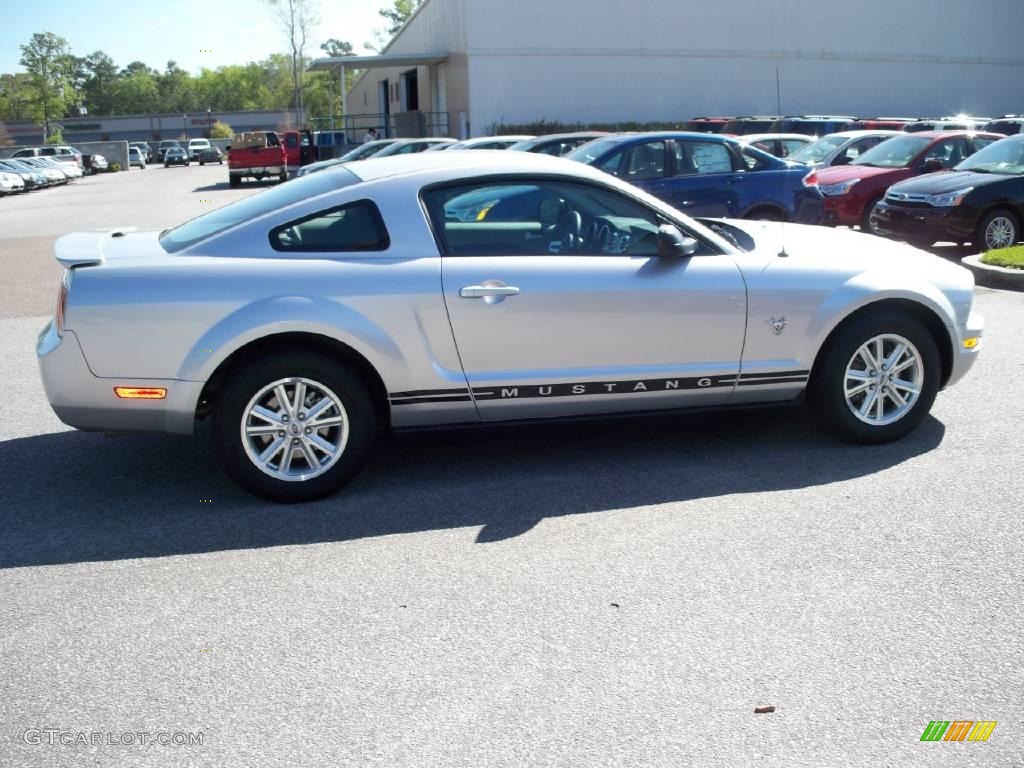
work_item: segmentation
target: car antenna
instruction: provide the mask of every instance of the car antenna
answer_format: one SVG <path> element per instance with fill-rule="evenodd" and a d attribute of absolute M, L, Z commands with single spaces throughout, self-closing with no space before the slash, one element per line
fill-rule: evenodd
<path fill-rule="evenodd" d="M 776 66 L 777 115 L 781 118 L 782 115 L 781 102 L 780 68 Z M 785 217 L 784 215 L 781 224 L 781 236 L 782 244 L 777 257 L 782 258 L 788 258 L 789 255 L 785 247 Z M 783 181 L 780 177 L 780 199 L 784 199 L 785 190 Z M 782 133 L 780 124 L 779 134 Z"/>

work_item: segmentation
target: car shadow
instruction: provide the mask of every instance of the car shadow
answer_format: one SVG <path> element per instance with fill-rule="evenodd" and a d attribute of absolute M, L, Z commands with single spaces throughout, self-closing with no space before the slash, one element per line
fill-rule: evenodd
<path fill-rule="evenodd" d="M 870 475 L 933 450 L 942 442 L 945 427 L 932 417 L 904 441 L 882 446 L 863 447 L 841 444 L 811 428 L 802 409 L 784 409 L 411 434 L 383 438 L 367 469 L 346 489 L 330 499 L 303 505 L 276 505 L 254 498 L 236 487 L 220 470 L 210 450 L 206 427 L 197 439 L 156 436 L 113 437 L 73 431 L 0 441 L 0 470 L 4 479 L 4 520 L 0 533 L 0 568 L 161 556 L 338 541 L 442 529 L 480 527 L 477 543 L 496 542 L 520 535 L 547 518 L 741 494 L 809 488 Z"/>
<path fill-rule="evenodd" d="M 192 192 L 196 193 L 227 190 L 231 189 L 229 182 L 223 182 L 194 188 Z M 271 180 L 265 180 L 257 182 L 245 182 L 242 186 L 236 189 L 255 188 L 260 188 L 276 186 L 280 183 L 277 179 Z"/>

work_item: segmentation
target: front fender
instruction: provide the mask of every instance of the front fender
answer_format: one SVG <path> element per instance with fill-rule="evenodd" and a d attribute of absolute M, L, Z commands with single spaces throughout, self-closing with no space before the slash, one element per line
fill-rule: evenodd
<path fill-rule="evenodd" d="M 799 359 L 813 363 L 826 339 L 839 324 L 859 310 L 879 301 L 898 299 L 912 301 L 929 309 L 938 317 L 947 329 L 951 343 L 956 343 L 956 313 L 948 298 L 931 282 L 921 279 L 908 279 L 906 273 L 894 274 L 881 271 L 869 271 L 854 276 L 839 286 L 822 301 L 807 327 L 808 331 L 798 355 Z"/>
<path fill-rule="evenodd" d="M 346 344 L 371 362 L 385 380 L 387 369 L 406 365 L 396 343 L 378 326 L 365 316 L 345 305 L 322 298 L 303 296 L 279 296 L 249 303 L 223 318 L 202 335 L 186 356 L 176 378 L 194 381 L 207 381 L 220 364 L 237 350 L 254 341 L 280 333 L 299 332 L 318 334 Z"/>

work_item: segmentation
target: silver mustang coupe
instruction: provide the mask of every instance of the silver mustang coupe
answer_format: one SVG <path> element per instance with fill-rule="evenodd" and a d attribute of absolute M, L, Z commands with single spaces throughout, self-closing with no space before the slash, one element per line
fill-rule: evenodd
<path fill-rule="evenodd" d="M 40 336 L 37 351 L 48 400 L 63 422 L 84 430 L 192 433 L 197 420 L 212 418 L 216 448 L 225 468 L 241 485 L 257 495 L 281 501 L 305 501 L 334 493 L 354 475 L 372 450 L 377 430 L 781 402 L 806 398 L 817 419 L 841 438 L 877 444 L 905 436 L 925 419 L 939 390 L 963 378 L 978 354 L 984 322 L 972 309 L 973 277 L 963 268 L 907 246 L 864 234 L 787 224 L 740 221 L 697 222 L 630 185 L 582 164 L 528 152 L 432 153 L 355 162 L 283 184 L 160 233 L 122 229 L 69 234 L 56 242 L 56 258 L 65 268 L 56 315 Z"/>

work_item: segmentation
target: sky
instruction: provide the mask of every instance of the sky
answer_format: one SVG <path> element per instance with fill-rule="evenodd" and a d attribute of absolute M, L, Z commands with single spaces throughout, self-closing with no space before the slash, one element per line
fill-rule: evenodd
<path fill-rule="evenodd" d="M 189 72 L 231 64 L 244 64 L 287 49 L 287 42 L 265 0 L 49 0 L 43 5 L 12 0 L 0 0 L 0 73 L 23 71 L 18 62 L 21 56 L 20 45 L 27 43 L 34 32 L 50 31 L 67 39 L 74 55 L 83 56 L 100 49 L 109 54 L 120 68 L 137 59 L 162 72 L 170 59 Z M 362 44 L 373 41 L 374 29 L 383 29 L 386 22 L 377 12 L 392 3 L 382 0 L 319 0 L 321 21 L 307 50 L 317 56 L 321 42 L 331 37 L 351 42 L 358 54 L 370 53 Z"/>

